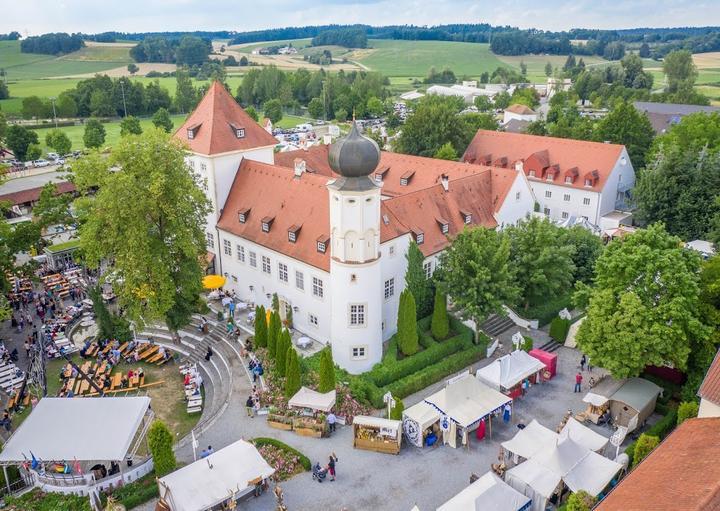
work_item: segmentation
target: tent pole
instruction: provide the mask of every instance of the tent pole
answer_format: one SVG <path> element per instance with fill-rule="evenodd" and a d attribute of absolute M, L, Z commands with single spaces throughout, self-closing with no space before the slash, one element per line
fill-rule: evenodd
<path fill-rule="evenodd" d="M 492 414 L 490 414 L 488 415 L 489 431 L 489 436 L 491 440 L 492 438 Z"/>
<path fill-rule="evenodd" d="M 6 484 L 6 487 L 9 495 L 11 494 L 11 490 L 9 480 L 8 478 L 7 467 L 6 465 L 3 465 L 3 472 Z"/>

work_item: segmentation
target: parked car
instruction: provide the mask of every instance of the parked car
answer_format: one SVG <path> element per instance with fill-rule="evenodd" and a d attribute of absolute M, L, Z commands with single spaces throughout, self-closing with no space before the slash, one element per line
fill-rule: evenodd
<path fill-rule="evenodd" d="M 57 157 L 59 158 L 56 158 L 54 163 L 61 166 L 64 165 L 66 160 L 62 157 Z"/>
<path fill-rule="evenodd" d="M 46 154 L 49 160 L 57 160 L 59 157 L 58 153 L 50 152 Z"/>
<path fill-rule="evenodd" d="M 45 167 L 50 165 L 51 163 L 47 160 L 43 159 L 39 159 L 32 162 L 35 167 Z"/>

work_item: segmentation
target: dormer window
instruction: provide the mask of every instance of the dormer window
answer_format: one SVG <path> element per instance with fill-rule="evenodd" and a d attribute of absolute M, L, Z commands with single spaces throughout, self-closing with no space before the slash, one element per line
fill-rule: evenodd
<path fill-rule="evenodd" d="M 442 218 L 436 218 L 436 221 L 440 227 L 442 234 L 448 234 L 449 230 L 449 225 L 448 221 Z"/>
<path fill-rule="evenodd" d="M 188 129 L 187 132 L 187 138 L 190 140 L 194 139 L 194 130 L 190 129 Z"/>
<path fill-rule="evenodd" d="M 268 233 L 270 232 L 271 227 L 274 220 L 274 217 L 266 216 L 268 217 L 264 217 L 261 221 L 261 227 L 263 232 Z"/>
<path fill-rule="evenodd" d="M 245 137 L 245 129 L 243 128 L 239 128 L 235 130 L 236 136 L 236 138 L 240 139 Z"/>
<path fill-rule="evenodd" d="M 573 177 L 571 176 L 566 176 L 565 179 L 565 184 L 572 184 L 573 180 Z"/>
<path fill-rule="evenodd" d="M 246 223 L 249 216 L 250 210 L 250 208 L 243 208 L 245 209 L 241 209 L 238 213 L 238 219 L 240 223 Z"/>
<path fill-rule="evenodd" d="M 530 178 L 531 177 L 535 177 L 536 175 L 536 174 L 535 170 L 529 170 L 528 174 Z"/>
<path fill-rule="evenodd" d="M 470 224 L 472 221 L 472 215 L 469 211 L 465 210 L 461 210 L 460 212 L 463 218 L 464 222 L 464 224 Z"/>
<path fill-rule="evenodd" d="M 407 186 L 410 182 L 415 173 L 416 172 L 411 170 L 402 175 L 400 179 L 400 185 L 403 186 Z"/>
<path fill-rule="evenodd" d="M 296 225 L 292 225 L 288 230 L 288 241 L 294 243 L 296 242 L 298 237 L 301 226 Z"/>
<path fill-rule="evenodd" d="M 202 124 L 196 124 L 187 128 L 187 138 L 192 141 L 195 137 L 201 125 Z"/>
<path fill-rule="evenodd" d="M 384 180 L 385 174 L 389 171 L 389 167 L 385 167 L 385 168 L 379 170 L 375 173 L 374 177 L 376 182 L 381 182 Z"/>
<path fill-rule="evenodd" d="M 546 180 L 549 181 L 553 181 L 555 176 L 554 174 L 555 173 L 551 171 L 547 173 Z"/>
<path fill-rule="evenodd" d="M 326 253 L 327 245 L 329 241 L 329 237 L 326 235 L 322 235 L 316 240 L 316 244 L 317 252 L 322 253 Z"/>
<path fill-rule="evenodd" d="M 592 180 L 586 178 L 584 182 L 584 186 L 589 187 L 593 186 L 592 185 Z"/>
<path fill-rule="evenodd" d="M 412 232 L 416 243 L 419 245 L 423 244 L 424 240 L 424 233 L 422 230 L 418 229 L 413 229 Z"/>

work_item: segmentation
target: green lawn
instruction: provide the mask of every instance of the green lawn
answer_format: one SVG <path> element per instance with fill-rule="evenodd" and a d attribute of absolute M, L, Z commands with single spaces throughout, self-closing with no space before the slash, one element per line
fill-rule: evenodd
<path fill-rule="evenodd" d="M 276 127 L 285 128 L 293 128 L 300 124 L 315 121 L 311 118 L 285 114 L 279 122 L 275 124 Z"/>
<path fill-rule="evenodd" d="M 66 133 L 71 141 L 73 150 L 84 149 L 83 137 L 85 127 L 80 125 L 75 126 L 61 127 L 59 129 Z M 120 120 L 103 124 L 106 131 L 106 137 L 104 147 L 110 147 L 117 143 L 120 138 Z M 53 127 L 34 129 L 38 134 L 40 144 L 44 152 L 51 150 L 45 145 L 45 137 L 47 133 Z M 171 115 L 175 128 L 179 127 L 185 119 L 185 115 Z M 141 119 L 141 126 L 144 130 L 152 125 L 151 119 Z"/>
<path fill-rule="evenodd" d="M 561 69 L 568 56 L 556 55 L 525 55 L 523 56 L 498 56 L 498 59 L 516 69 L 520 70 L 520 63 L 524 62 L 527 67 L 527 75 L 530 81 L 536 83 L 545 82 L 546 78 L 545 71 L 545 67 L 548 61 L 555 68 Z M 591 66 L 604 65 L 610 62 L 600 57 L 588 56 L 582 56 L 583 60 L 587 66 Z"/>
<path fill-rule="evenodd" d="M 380 40 L 372 39 L 367 42 L 371 49 L 357 50 L 347 57 L 351 60 L 356 61 L 374 70 L 391 77 L 425 77 L 432 66 L 439 70 L 449 66 L 458 76 L 465 75 L 478 78 L 483 71 L 492 71 L 503 64 L 495 55 L 490 52 L 488 44 L 438 41 L 422 41 Z"/>

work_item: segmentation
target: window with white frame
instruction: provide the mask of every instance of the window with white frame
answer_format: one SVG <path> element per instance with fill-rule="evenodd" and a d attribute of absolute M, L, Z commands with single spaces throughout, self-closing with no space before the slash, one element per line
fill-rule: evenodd
<path fill-rule="evenodd" d="M 195 161 L 193 159 L 189 159 L 188 162 L 189 167 L 193 170 L 195 170 Z"/>
<path fill-rule="evenodd" d="M 213 233 L 207 232 L 206 235 L 206 244 L 208 248 L 213 248 L 214 246 L 214 237 Z"/>
<path fill-rule="evenodd" d="M 296 287 L 301 290 L 304 290 L 304 274 L 301 272 L 296 270 L 295 273 Z"/>
<path fill-rule="evenodd" d="M 395 246 L 393 245 L 392 244 L 389 248 L 389 254 L 391 257 L 395 255 Z"/>
<path fill-rule="evenodd" d="M 545 209 L 544 207 L 544 213 L 546 216 L 550 216 L 550 209 L 546 207 Z"/>
<path fill-rule="evenodd" d="M 320 298 L 323 298 L 324 294 L 323 285 L 323 281 L 317 277 L 313 277 L 313 295 Z"/>
<path fill-rule="evenodd" d="M 326 245 L 324 241 L 317 241 L 317 251 L 321 253 L 325 253 L 326 249 Z"/>
<path fill-rule="evenodd" d="M 245 261 L 245 251 L 244 247 L 238 244 L 237 246 L 236 244 L 237 261 L 244 263 Z"/>
<path fill-rule="evenodd" d="M 552 196 L 552 191 L 548 190 L 546 190 L 545 193 L 545 198 L 551 198 Z"/>
<path fill-rule="evenodd" d="M 569 217 L 569 213 L 567 212 L 562 212 L 561 215 L 562 219 L 567 219 Z"/>
<path fill-rule="evenodd" d="M 278 263 L 278 275 L 280 280 L 286 283 L 288 282 L 288 269 L 286 264 L 282 263 Z"/>
<path fill-rule="evenodd" d="M 573 180 L 573 177 L 571 176 L 566 176 L 565 179 L 565 183 L 568 184 L 572 184 Z"/>
<path fill-rule="evenodd" d="M 384 297 L 386 300 L 390 298 L 394 295 L 394 278 L 389 278 L 391 279 L 386 280 L 384 284 Z"/>
<path fill-rule="evenodd" d="M 586 198 L 583 198 L 583 205 L 585 206 L 589 206 L 591 201 L 592 200 L 588 197 L 584 197 Z"/>
<path fill-rule="evenodd" d="M 224 254 L 230 256 L 232 255 L 231 242 L 228 240 L 223 240 L 223 248 Z"/>
<path fill-rule="evenodd" d="M 571 195 L 569 194 L 565 194 L 563 195 L 563 199 L 565 202 L 569 202 L 571 198 Z"/>
<path fill-rule="evenodd" d="M 257 266 L 257 260 L 256 253 L 252 251 L 250 251 L 249 254 L 249 262 L 250 266 L 256 268 Z"/>
<path fill-rule="evenodd" d="M 203 174 L 204 176 L 207 171 L 207 167 L 206 163 L 201 163 L 200 166 L 200 170 Z"/>
<path fill-rule="evenodd" d="M 349 309 L 349 322 L 350 326 L 365 326 L 365 304 L 350 304 Z"/>
<path fill-rule="evenodd" d="M 309 314 L 309 323 L 314 326 L 317 327 L 318 325 L 318 318 L 317 316 L 313 314 Z"/>
<path fill-rule="evenodd" d="M 432 270 L 432 261 L 428 261 L 423 264 L 423 267 L 425 274 L 426 279 L 430 279 L 432 276 L 433 271 Z"/>
<path fill-rule="evenodd" d="M 355 359 L 364 359 L 365 357 L 366 351 L 366 347 L 362 346 L 356 346 L 351 348 L 352 358 Z"/>
<path fill-rule="evenodd" d="M 270 258 L 266 256 L 262 255 L 262 271 L 267 274 L 270 275 L 271 273 L 271 269 Z"/>

